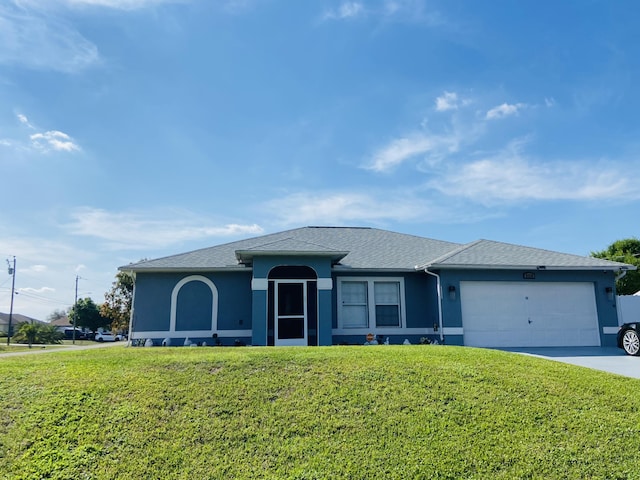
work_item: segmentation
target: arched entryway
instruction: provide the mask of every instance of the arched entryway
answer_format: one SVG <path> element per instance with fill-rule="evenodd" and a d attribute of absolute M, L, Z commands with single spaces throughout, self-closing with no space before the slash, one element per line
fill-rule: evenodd
<path fill-rule="evenodd" d="M 317 273 L 309 266 L 278 266 L 271 270 L 268 277 L 268 312 L 267 341 L 268 345 L 294 346 L 301 345 L 318 345 Z"/>

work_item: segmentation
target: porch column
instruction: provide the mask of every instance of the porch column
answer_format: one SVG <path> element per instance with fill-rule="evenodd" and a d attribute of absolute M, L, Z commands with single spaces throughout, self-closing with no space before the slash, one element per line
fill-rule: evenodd
<path fill-rule="evenodd" d="M 254 278 L 252 281 L 252 344 L 254 345 L 267 346 L 267 301 L 268 279 L 258 279 Z"/>
<path fill-rule="evenodd" d="M 327 345 L 332 345 L 333 341 L 332 334 L 332 296 L 333 282 L 331 278 L 318 278 L 318 345 L 324 346 Z"/>

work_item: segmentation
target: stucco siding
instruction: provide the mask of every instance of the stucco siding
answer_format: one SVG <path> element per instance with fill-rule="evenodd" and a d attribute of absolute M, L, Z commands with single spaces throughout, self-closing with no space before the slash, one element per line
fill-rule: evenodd
<path fill-rule="evenodd" d="M 184 273 L 156 273 L 152 274 L 138 273 L 136 277 L 136 290 L 133 320 L 133 332 L 169 332 L 171 324 L 172 296 L 177 286 L 194 275 Z M 217 296 L 217 309 L 215 316 L 218 330 L 240 330 L 251 329 L 251 276 L 249 272 L 222 272 L 200 274 L 194 277 L 204 277 L 214 285 Z M 196 279 L 185 283 L 177 290 L 175 310 L 175 331 L 202 330 L 210 330 L 211 326 L 214 295 L 211 288 L 203 282 Z"/>
<path fill-rule="evenodd" d="M 364 343 L 366 337 L 360 332 L 351 334 L 347 329 L 339 330 L 338 323 L 338 296 L 337 287 L 340 277 L 361 278 L 402 278 L 404 285 L 404 311 L 405 324 L 404 328 L 376 328 L 372 327 L 365 329 L 374 335 L 379 333 L 385 337 L 389 337 L 394 343 L 402 343 L 405 338 L 415 344 L 423 336 L 434 336 L 433 326 L 438 324 L 438 306 L 435 279 L 421 272 L 414 272 L 400 273 L 396 272 L 374 273 L 338 272 L 333 274 L 334 289 L 332 291 L 332 328 L 340 333 L 333 332 L 333 343 Z"/>

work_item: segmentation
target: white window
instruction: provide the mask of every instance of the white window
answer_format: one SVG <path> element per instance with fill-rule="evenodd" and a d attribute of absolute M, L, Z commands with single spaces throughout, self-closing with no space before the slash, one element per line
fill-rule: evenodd
<path fill-rule="evenodd" d="M 398 328 L 404 326 L 404 283 L 402 278 L 380 277 L 369 278 L 357 277 L 343 277 L 338 279 L 338 318 L 339 328 L 346 329 L 369 328 Z"/>

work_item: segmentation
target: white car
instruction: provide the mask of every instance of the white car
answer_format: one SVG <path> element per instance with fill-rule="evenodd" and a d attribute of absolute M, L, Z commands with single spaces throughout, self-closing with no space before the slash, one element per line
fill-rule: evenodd
<path fill-rule="evenodd" d="M 112 342 L 116 341 L 115 336 L 108 332 L 97 332 L 95 335 L 95 341 L 100 342 Z"/>

